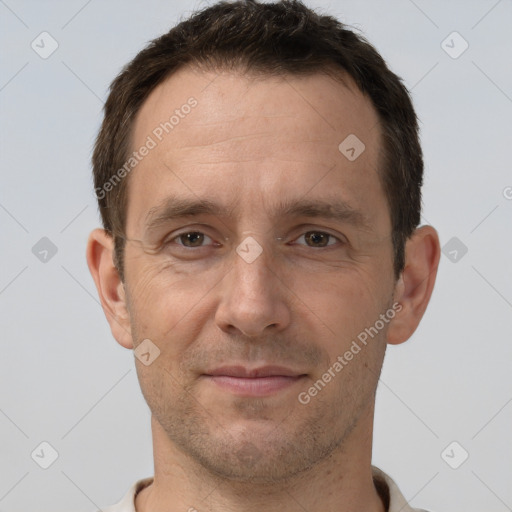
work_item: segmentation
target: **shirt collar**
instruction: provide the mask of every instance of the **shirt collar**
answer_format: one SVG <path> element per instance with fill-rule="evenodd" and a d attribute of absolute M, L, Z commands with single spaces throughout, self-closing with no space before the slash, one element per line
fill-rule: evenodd
<path fill-rule="evenodd" d="M 422 512 L 417 509 L 412 509 L 391 477 L 375 466 L 372 466 L 372 473 L 375 486 L 384 503 L 387 508 L 387 512 Z M 135 505 L 135 498 L 138 493 L 153 482 L 153 477 L 149 477 L 135 482 L 120 502 L 115 505 L 104 510 L 104 512 L 136 512 Z"/>

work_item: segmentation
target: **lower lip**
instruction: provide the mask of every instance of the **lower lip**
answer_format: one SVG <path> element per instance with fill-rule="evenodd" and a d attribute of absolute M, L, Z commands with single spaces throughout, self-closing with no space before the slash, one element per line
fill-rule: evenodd
<path fill-rule="evenodd" d="M 265 396 L 285 389 L 300 381 L 305 376 L 273 376 L 254 378 L 246 378 L 227 376 L 222 375 L 214 376 L 208 375 L 206 377 L 220 387 L 224 389 L 239 395 L 252 396 Z"/>

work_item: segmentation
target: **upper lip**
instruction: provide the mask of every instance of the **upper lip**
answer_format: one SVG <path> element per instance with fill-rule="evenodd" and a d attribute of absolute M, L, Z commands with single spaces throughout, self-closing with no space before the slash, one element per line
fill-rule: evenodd
<path fill-rule="evenodd" d="M 257 378 L 273 376 L 285 376 L 296 377 L 304 374 L 301 373 L 286 367 L 278 366 L 272 365 L 274 366 L 263 366 L 256 368 L 250 369 L 243 366 L 224 366 L 207 372 L 206 375 L 213 376 L 226 376 L 242 378 Z"/>

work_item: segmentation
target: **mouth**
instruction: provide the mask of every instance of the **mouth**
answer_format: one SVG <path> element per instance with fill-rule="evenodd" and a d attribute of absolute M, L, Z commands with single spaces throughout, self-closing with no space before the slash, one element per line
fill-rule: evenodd
<path fill-rule="evenodd" d="M 255 396 L 259 397 L 263 396 L 272 395 L 285 390 L 303 380 L 307 375 L 288 368 L 277 366 L 265 366 L 253 369 L 249 369 L 243 366 L 226 366 L 209 371 L 202 376 L 207 380 L 222 389 L 240 396 Z"/>

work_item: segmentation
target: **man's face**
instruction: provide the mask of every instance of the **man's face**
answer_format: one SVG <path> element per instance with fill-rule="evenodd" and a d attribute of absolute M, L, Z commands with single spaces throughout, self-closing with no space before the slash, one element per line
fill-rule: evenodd
<path fill-rule="evenodd" d="M 357 432 L 373 413 L 374 394 L 385 350 L 387 322 L 364 344 L 357 337 L 393 307 L 395 287 L 390 216 L 380 180 L 381 129 L 373 106 L 347 77 L 349 88 L 325 76 L 252 79 L 231 73 L 205 73 L 186 67 L 156 88 L 143 105 L 136 120 L 131 149 L 137 150 L 151 138 L 156 144 L 130 174 L 126 233 L 125 286 L 134 348 L 147 338 L 159 348 L 160 356 L 147 366 L 136 360 L 141 387 L 153 415 L 175 447 L 221 476 L 239 479 L 277 480 L 299 473 L 327 456 Z M 218 205 L 218 211 L 174 218 L 165 209 L 185 201 Z M 240 379 L 233 367 L 242 372 L 267 367 L 266 378 Z M 168 132 L 157 128 L 179 109 L 179 119 Z M 353 133 L 366 147 L 356 159 L 362 147 L 353 137 L 339 149 L 340 144 Z M 198 102 L 193 108 L 181 108 L 191 96 Z M 315 205 L 327 205 L 322 215 L 315 215 Z M 307 202 L 310 208 L 292 208 Z M 352 348 L 353 358 L 343 357 Z"/>

